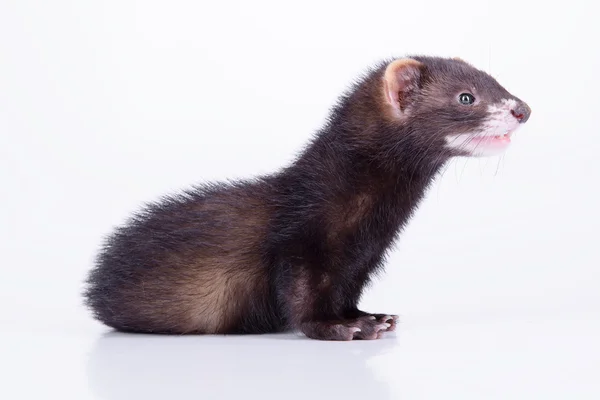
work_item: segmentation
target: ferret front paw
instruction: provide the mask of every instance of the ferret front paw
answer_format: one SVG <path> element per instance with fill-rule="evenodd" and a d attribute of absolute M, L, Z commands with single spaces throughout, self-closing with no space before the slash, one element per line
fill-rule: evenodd
<path fill-rule="evenodd" d="M 375 318 L 378 322 L 383 323 L 387 323 L 391 325 L 386 331 L 394 331 L 399 321 L 399 316 L 391 314 L 371 313 L 354 308 L 349 310 L 344 313 L 344 317 L 351 319 L 361 317 L 370 317 Z"/>
<path fill-rule="evenodd" d="M 389 330 L 393 325 L 391 323 L 383 321 L 374 315 L 368 315 L 353 319 L 332 321 L 322 321 L 303 323 L 300 330 L 309 338 L 320 340 L 327 340 L 348 341 L 356 339 L 368 340 L 372 340 L 381 338 L 384 332 Z"/>
<path fill-rule="evenodd" d="M 386 330 L 389 332 L 394 331 L 396 328 L 397 324 L 399 321 L 399 316 L 397 315 L 385 314 L 367 314 L 370 316 L 375 318 L 378 322 L 391 324 L 390 325 L 390 327 Z"/>

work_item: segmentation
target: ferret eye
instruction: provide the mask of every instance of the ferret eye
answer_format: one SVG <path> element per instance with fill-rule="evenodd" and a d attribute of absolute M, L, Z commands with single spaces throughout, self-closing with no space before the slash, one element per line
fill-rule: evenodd
<path fill-rule="evenodd" d="M 466 105 L 474 104 L 475 98 L 472 94 L 468 93 L 463 93 L 461 94 L 460 94 L 458 99 L 461 104 Z"/>

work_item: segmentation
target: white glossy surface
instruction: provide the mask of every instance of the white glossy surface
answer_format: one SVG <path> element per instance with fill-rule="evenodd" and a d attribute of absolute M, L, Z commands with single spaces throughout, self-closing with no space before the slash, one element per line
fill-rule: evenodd
<path fill-rule="evenodd" d="M 134 398 L 155 399 L 187 397 L 196 398 L 233 399 L 258 396 L 268 399 L 344 398 L 413 399 L 596 399 L 600 391 L 600 326 L 595 315 L 569 313 L 569 315 L 507 315 L 494 317 L 473 315 L 452 321 L 438 316 L 416 316 L 401 324 L 398 332 L 378 341 L 342 342 L 317 342 L 292 334 L 239 337 L 172 337 L 129 335 L 114 333 L 82 334 L 50 331 L 41 327 L 35 330 L 0 333 L 3 371 L 2 398 L 13 399 L 59 398 L 122 400 Z"/>
<path fill-rule="evenodd" d="M 0 5 L 0 329 L 0 399 L 299 399 L 525 399 L 600 399 L 600 259 L 598 250 L 600 155 L 598 127 L 600 55 L 595 42 L 600 30 L 591 1 L 574 0 L 565 5 L 511 0 L 499 2 L 475 0 L 450 1 L 269 1 L 1 0 Z M 198 181 L 250 176 L 272 171 L 286 164 L 321 123 L 334 99 L 365 66 L 383 57 L 409 53 L 459 56 L 488 71 L 533 108 L 531 119 L 515 136 L 506 157 L 453 162 L 434 186 L 389 258 L 386 272 L 368 291 L 361 306 L 368 311 L 401 314 L 399 332 L 380 341 L 343 343 L 314 342 L 293 334 L 258 337 L 161 337 L 108 334 L 81 306 L 81 286 L 102 237 L 143 202 Z"/>

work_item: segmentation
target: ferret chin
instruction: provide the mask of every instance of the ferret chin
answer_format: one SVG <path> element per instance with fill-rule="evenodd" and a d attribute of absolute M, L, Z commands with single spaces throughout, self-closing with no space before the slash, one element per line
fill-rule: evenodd
<path fill-rule="evenodd" d="M 416 56 L 385 61 L 379 64 L 341 96 L 324 125 L 293 163 L 270 175 L 242 181 L 198 186 L 145 206 L 107 237 L 86 282 L 85 301 L 97 320 L 119 331 L 172 334 L 194 334 L 261 333 L 298 330 L 311 338 L 325 340 L 375 339 L 396 328 L 397 316 L 386 313 L 368 313 L 357 308 L 363 290 L 374 274 L 383 267 L 385 256 L 444 164 L 453 157 L 493 155 L 505 150 L 517 128 L 529 119 L 531 108 L 503 88 L 494 78 L 461 60 Z"/>

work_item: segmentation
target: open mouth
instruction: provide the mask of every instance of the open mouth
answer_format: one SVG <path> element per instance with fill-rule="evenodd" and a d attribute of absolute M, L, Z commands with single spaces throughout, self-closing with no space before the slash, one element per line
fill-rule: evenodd
<path fill-rule="evenodd" d="M 486 132 L 472 134 L 466 133 L 447 137 L 447 146 L 469 154 L 473 156 L 489 156 L 501 154 L 508 148 L 511 143 L 511 138 L 516 128 L 500 131 L 504 133 L 495 134 Z"/>
<path fill-rule="evenodd" d="M 485 135 L 475 136 L 471 138 L 471 142 L 473 145 L 484 146 L 505 146 L 510 144 L 511 142 L 512 131 L 508 131 L 504 133 L 499 135 Z"/>

